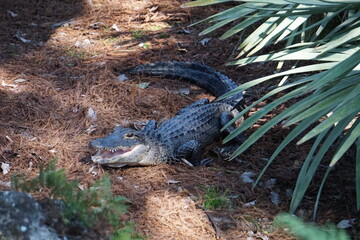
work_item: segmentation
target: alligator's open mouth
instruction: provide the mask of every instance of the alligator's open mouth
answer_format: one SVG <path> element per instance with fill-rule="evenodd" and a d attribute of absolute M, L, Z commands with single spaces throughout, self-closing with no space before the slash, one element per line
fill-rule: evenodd
<path fill-rule="evenodd" d="M 143 155 L 149 151 L 149 146 L 143 144 L 139 144 L 131 147 L 105 148 L 99 148 L 96 154 L 91 157 L 92 161 L 99 164 L 108 166 L 113 167 L 122 167 L 126 165 L 142 165 L 141 160 L 143 159 Z"/>
<path fill-rule="evenodd" d="M 129 152 L 133 149 L 122 149 L 118 148 L 120 149 L 105 149 L 99 150 L 97 154 L 98 156 L 104 158 L 102 159 L 107 159 L 112 158 L 118 155 L 121 155 L 127 152 Z"/>
<path fill-rule="evenodd" d="M 131 151 L 133 149 L 131 148 L 117 148 L 111 149 L 105 148 L 103 149 L 99 149 L 95 155 L 93 156 L 92 157 L 93 161 L 100 162 L 98 161 L 103 161 L 109 159 L 109 160 L 114 158 L 115 157 L 126 153 Z"/>

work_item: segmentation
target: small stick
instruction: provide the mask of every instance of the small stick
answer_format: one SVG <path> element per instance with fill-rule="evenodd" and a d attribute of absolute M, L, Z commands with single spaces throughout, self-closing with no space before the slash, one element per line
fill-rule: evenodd
<path fill-rule="evenodd" d="M 184 158 L 179 159 L 187 165 L 193 167 L 194 165 Z"/>
<path fill-rule="evenodd" d="M 221 235 L 221 231 L 220 229 L 215 222 L 214 218 L 212 217 L 208 211 L 206 211 L 206 209 L 200 205 L 198 204 L 196 204 L 196 206 L 203 210 L 206 214 L 208 218 L 212 224 L 215 230 L 216 234 L 216 239 L 220 239 Z"/>

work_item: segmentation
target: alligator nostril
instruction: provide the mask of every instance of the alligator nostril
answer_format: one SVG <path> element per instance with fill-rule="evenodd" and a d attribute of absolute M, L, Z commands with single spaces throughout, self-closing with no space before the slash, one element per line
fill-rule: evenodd
<path fill-rule="evenodd" d="M 97 140 L 92 140 L 91 142 L 90 140 L 89 147 L 93 148 L 97 148 L 98 145 L 99 147 L 99 141 Z"/>

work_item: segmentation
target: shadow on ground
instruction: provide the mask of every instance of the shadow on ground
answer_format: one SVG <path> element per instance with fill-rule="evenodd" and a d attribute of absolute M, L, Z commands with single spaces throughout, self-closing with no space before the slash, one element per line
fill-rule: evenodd
<path fill-rule="evenodd" d="M 5 60 L 9 57 L 19 57 L 25 53 L 43 45 L 51 36 L 55 29 L 66 24 L 83 13 L 85 6 L 83 0 L 66 1 L 56 0 L 31 0 L 27 1 L 15 0 L 4 0 L 0 2 L 0 33 L 0 43 L 1 61 Z"/>
<path fill-rule="evenodd" d="M 271 222 L 276 213 L 287 209 L 289 201 L 285 191 L 293 186 L 299 167 L 293 165 L 293 160 L 303 160 L 309 146 L 299 147 L 292 143 L 280 157 L 280 163 L 274 165 L 264 177 L 264 182 L 276 176 L 277 182 L 274 190 L 279 192 L 282 202 L 277 206 L 269 200 L 272 189 L 264 187 L 253 190 L 251 184 L 243 182 L 240 176 L 246 171 L 258 174 L 275 147 L 289 130 L 278 128 L 274 129 L 262 140 L 236 161 L 224 162 L 212 153 L 216 163 L 210 167 L 193 168 L 183 165 L 165 165 L 142 168 L 106 169 L 82 163 L 81 159 L 88 159 L 93 152 L 88 148 L 88 142 L 92 139 L 106 135 L 118 124 L 126 126 L 133 122 L 154 119 L 159 120 L 173 116 L 179 109 L 201 98 L 212 97 L 200 89 L 180 81 L 150 77 L 135 76 L 124 82 L 117 82 L 117 74 L 122 70 L 140 63 L 169 60 L 179 60 L 203 62 L 230 76 L 238 83 L 273 72 L 273 65 L 256 65 L 239 68 L 225 68 L 224 64 L 232 52 L 232 48 L 237 42 L 236 38 L 223 41 L 212 38 L 206 46 L 198 43 L 204 38 L 197 35 L 201 28 L 191 28 L 190 34 L 183 34 L 182 30 L 196 18 L 208 16 L 216 10 L 212 7 L 196 10 L 180 9 L 179 5 L 185 1 L 174 0 L 158 1 L 108 1 L 104 0 L 82 1 L 39 0 L 19 1 L 1 1 L 0 6 L 0 49 L 1 53 L 0 66 L 0 162 L 10 163 L 12 173 L 18 172 L 35 175 L 40 164 L 48 162 L 57 157 L 59 167 L 64 168 L 70 179 L 78 179 L 85 188 L 107 172 L 111 177 L 114 193 L 130 198 L 131 203 L 129 212 L 125 217 L 136 222 L 141 232 L 155 239 L 215 239 L 215 231 L 203 209 L 199 208 L 204 199 L 204 193 L 208 187 L 216 187 L 220 193 L 226 192 L 231 205 L 211 211 L 226 239 L 241 239 L 261 237 L 256 233 L 270 231 L 269 236 L 276 236 L 280 239 L 291 239 L 272 229 Z M 341 199 L 353 199 L 351 189 L 341 195 Z M 190 95 L 181 95 L 176 91 L 182 88 L 190 88 Z M 305 212 L 311 211 L 313 197 L 303 207 Z M 323 212 L 322 219 L 335 215 L 334 211 Z M 144 89 L 137 86 L 141 81 L 150 83 L 149 87 Z M 336 214 L 336 219 L 345 216 L 346 211 Z M 9 174 L 1 177 L 1 181 L 9 181 Z M 255 201 L 257 205 L 248 207 L 244 204 Z M 96 113 L 96 117 L 89 115 L 90 109 Z M 119 31 L 113 28 L 113 24 L 117 25 Z"/>

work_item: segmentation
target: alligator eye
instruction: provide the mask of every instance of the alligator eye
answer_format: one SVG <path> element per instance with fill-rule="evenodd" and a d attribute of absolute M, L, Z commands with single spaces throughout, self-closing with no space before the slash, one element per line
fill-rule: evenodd
<path fill-rule="evenodd" d="M 123 136 L 127 138 L 133 138 L 137 136 L 133 133 L 131 132 L 127 133 Z"/>

